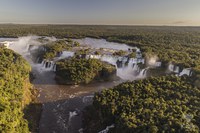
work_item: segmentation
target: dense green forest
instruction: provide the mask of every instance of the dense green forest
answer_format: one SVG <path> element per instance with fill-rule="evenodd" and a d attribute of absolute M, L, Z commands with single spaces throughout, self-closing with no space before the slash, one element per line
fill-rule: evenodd
<path fill-rule="evenodd" d="M 82 38 L 86 37 L 103 38 L 109 41 L 121 42 L 126 43 L 132 46 L 137 46 L 141 48 L 145 56 L 154 55 L 158 56 L 161 61 L 166 62 L 171 62 L 175 64 L 179 64 L 181 66 L 188 67 L 192 67 L 196 69 L 196 70 L 200 70 L 200 27 L 183 27 L 151 26 L 114 26 L 106 25 L 108 26 L 96 25 L 85 25 L 87 26 L 79 25 L 18 25 L 13 24 L 9 25 L 0 25 L 0 37 L 15 37 L 28 35 L 32 34 L 44 36 L 54 36 L 60 38 L 66 37 L 69 38 Z"/>
<path fill-rule="evenodd" d="M 29 132 L 28 124 L 27 120 L 24 119 L 24 115 L 23 110 L 25 109 L 26 105 L 30 103 L 33 98 L 33 92 L 32 87 L 29 81 L 29 73 L 31 69 L 31 68 L 27 62 L 19 55 L 10 50 L 0 47 L 0 132 L 13 133 L 18 132 L 22 133 L 26 133 Z"/>
<path fill-rule="evenodd" d="M 63 51 L 67 51 L 72 49 L 72 47 L 77 47 L 81 44 L 77 43 L 79 42 L 73 41 L 71 39 L 68 39 L 64 40 L 56 40 L 58 41 L 48 43 L 42 46 L 43 48 L 43 50 L 39 50 L 39 53 L 38 51 L 37 55 L 41 60 L 46 59 L 50 60 L 54 58 L 55 57 L 59 57 L 60 55 Z"/>
<path fill-rule="evenodd" d="M 157 56 L 165 67 L 170 63 L 178 65 L 182 68 L 192 67 L 194 72 L 192 78 L 171 76 L 150 78 L 136 81 L 123 83 L 117 86 L 95 94 L 93 105 L 88 107 L 84 113 L 84 122 L 85 132 L 89 133 L 97 132 L 114 123 L 115 127 L 109 132 L 150 132 L 154 133 L 159 132 L 196 132 L 200 132 L 200 89 L 192 85 L 194 84 L 200 86 L 200 27 L 169 27 L 165 26 L 161 27 L 145 26 L 105 26 L 95 25 L 91 26 L 71 25 L 12 25 L 0 25 L 0 37 L 16 37 L 29 35 L 52 36 L 59 38 L 82 38 L 86 37 L 101 38 L 111 41 L 125 43 L 131 46 L 136 46 L 140 48 L 145 57 Z M 18 55 L 9 50 L 0 47 L 0 96 L 4 98 L 0 98 L 0 131 L 15 132 L 28 132 L 28 127 L 27 122 L 23 117 L 23 110 L 26 104 L 30 102 L 30 84 L 28 84 L 28 74 L 30 70 L 30 66 Z M 106 79 L 115 71 L 115 67 L 104 63 L 98 60 L 78 58 L 79 56 L 88 52 L 87 50 L 81 50 L 76 52 L 76 58 L 72 58 L 56 62 L 57 66 L 56 77 L 57 81 L 63 84 L 72 84 L 89 83 L 95 79 Z M 70 40 L 58 41 L 44 46 L 46 51 L 39 56 L 45 59 L 51 59 L 56 56 L 60 52 L 74 46 L 80 45 L 75 43 Z M 123 50 L 113 54 L 116 55 L 124 55 Z M 68 41 L 69 45 L 65 45 L 65 41 Z M 135 54 L 131 54 L 130 57 L 135 56 Z M 24 94 L 28 94 L 26 98 Z"/>
<path fill-rule="evenodd" d="M 152 78 L 130 82 L 123 83 L 113 88 L 106 89 L 101 92 L 95 94 L 94 98 L 93 105 L 87 108 L 84 114 L 85 118 L 83 122 L 85 125 L 85 132 L 90 133 L 96 132 L 101 130 L 113 124 L 116 126 L 112 129 L 110 129 L 110 132 L 121 133 L 137 133 L 141 132 L 152 133 L 160 132 L 167 133 L 171 132 L 188 133 L 199 133 L 200 129 L 200 89 L 195 87 L 191 85 L 190 81 L 187 77 L 165 76 L 166 77 Z"/>
<path fill-rule="evenodd" d="M 69 50 L 72 46 L 71 44 L 67 44 L 66 41 L 62 40 L 54 42 L 51 42 L 49 45 L 49 43 L 43 46 L 43 48 L 46 50 L 42 50 L 39 54 L 38 56 L 43 59 L 51 59 L 57 56 L 58 56 L 59 53 L 65 50 Z"/>
<path fill-rule="evenodd" d="M 109 79 L 116 71 L 115 66 L 111 65 L 96 59 L 92 59 L 76 58 L 73 57 L 73 58 L 66 59 L 58 61 L 56 64 L 57 64 L 56 73 L 56 78 L 59 83 L 66 84 L 72 84 L 89 83 L 94 80 L 109 80 Z"/>

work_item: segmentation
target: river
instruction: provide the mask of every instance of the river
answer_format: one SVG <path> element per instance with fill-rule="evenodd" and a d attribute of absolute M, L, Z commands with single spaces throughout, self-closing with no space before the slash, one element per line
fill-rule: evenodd
<path fill-rule="evenodd" d="M 136 60 L 131 60 L 126 67 L 118 68 L 116 75 L 121 78 L 116 78 L 115 80 L 108 82 L 94 82 L 87 85 L 61 85 L 57 84 L 55 80 L 54 81 L 55 74 L 54 72 L 44 68 L 41 64 L 36 63 L 32 60 L 33 58 L 29 50 L 29 45 L 34 45 L 33 49 L 37 49 L 42 43 L 37 41 L 38 36 L 27 36 L 29 37 L 11 38 L 1 38 L 0 41 L 4 43 L 9 48 L 20 54 L 29 62 L 32 67 L 32 72 L 35 76 L 35 78 L 32 82 L 35 88 L 39 89 L 38 99 L 42 104 L 42 112 L 39 125 L 39 133 L 79 133 L 82 126 L 82 110 L 88 105 L 92 103 L 92 98 L 94 93 L 102 90 L 103 89 L 112 87 L 119 84 L 128 79 L 133 80 L 140 78 L 145 78 L 145 73 L 146 69 L 140 70 L 140 73 L 135 74 L 138 70 Z M 135 49 L 141 54 L 139 49 L 135 47 L 131 47 L 125 44 L 121 44 L 117 43 L 109 42 L 103 39 L 83 38 L 85 39 L 74 39 L 82 45 L 93 48 L 102 48 L 109 49 L 122 50 Z M 103 61 L 109 62 L 109 63 L 113 64 L 113 58 L 109 56 L 105 56 L 100 58 Z M 50 41 L 54 41 L 57 39 L 48 37 L 47 39 Z M 117 63 L 115 59 L 114 64 Z"/>
<path fill-rule="evenodd" d="M 29 37 L 13 38 L 1 38 L 0 41 L 6 44 L 7 47 L 22 55 L 30 64 L 32 67 L 32 72 L 36 78 L 32 82 L 35 88 L 37 88 L 39 92 L 38 96 L 38 100 L 42 103 L 42 112 L 39 125 L 39 133 L 79 133 L 82 126 L 82 110 L 88 105 L 92 103 L 93 94 L 103 89 L 115 86 L 124 81 L 118 77 L 115 81 L 105 82 L 96 82 L 86 85 L 58 85 L 54 79 L 55 73 L 51 71 L 46 70 L 39 64 L 33 62 L 32 57 L 27 46 L 34 45 L 36 50 L 41 43 L 36 41 L 37 36 L 27 36 Z M 84 45 L 88 45 L 88 47 L 100 48 L 100 47 L 109 49 L 119 49 L 126 50 L 131 47 L 124 44 L 119 44 L 106 41 L 102 39 L 98 39 L 84 38 L 86 39 L 81 39 L 75 40 Z M 49 40 L 53 40 L 50 37 Z"/>

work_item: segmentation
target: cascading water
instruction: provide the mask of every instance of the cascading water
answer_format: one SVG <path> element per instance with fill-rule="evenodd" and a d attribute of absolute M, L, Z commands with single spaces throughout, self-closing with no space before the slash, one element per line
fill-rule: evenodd
<path fill-rule="evenodd" d="M 178 67 L 180 66 L 175 66 L 174 71 L 175 73 L 179 73 L 180 68 Z"/>
<path fill-rule="evenodd" d="M 56 62 L 62 59 L 68 58 L 74 56 L 74 52 L 68 51 L 63 51 L 60 55 L 59 57 L 56 57 L 50 61 L 45 59 L 40 63 L 38 61 L 39 65 L 37 66 L 41 66 L 41 69 L 39 70 L 44 71 L 54 71 L 55 73 L 56 69 Z"/>
<path fill-rule="evenodd" d="M 184 68 L 180 73 L 180 67 L 178 66 L 172 65 L 174 64 L 169 64 L 168 69 L 171 73 L 172 72 L 176 73 L 177 76 L 184 76 L 182 75 L 192 76 L 192 69 L 190 68 Z"/>
<path fill-rule="evenodd" d="M 112 125 L 108 126 L 103 130 L 97 133 L 108 133 L 109 129 L 110 129 L 115 127 L 113 123 Z"/>
<path fill-rule="evenodd" d="M 72 111 L 74 112 L 69 112 L 68 125 L 68 129 L 70 127 L 71 121 L 74 116 L 78 115 L 77 111 Z"/>
<path fill-rule="evenodd" d="M 192 74 L 191 68 L 186 68 L 182 70 L 183 71 L 179 73 L 179 77 L 180 76 L 186 75 L 191 76 Z"/>
<path fill-rule="evenodd" d="M 68 51 L 63 51 L 58 57 L 54 59 L 55 61 L 67 58 L 72 57 L 74 56 L 74 52 Z"/>
<path fill-rule="evenodd" d="M 170 64 L 169 63 L 168 70 L 172 72 L 174 71 L 174 65 Z"/>
<path fill-rule="evenodd" d="M 141 78 L 145 78 L 146 76 L 146 75 L 148 68 L 144 68 L 146 69 L 142 69 L 139 74 L 140 79 Z"/>
<path fill-rule="evenodd" d="M 38 49 L 39 50 L 46 51 L 45 47 L 40 47 L 41 43 L 36 39 L 40 38 L 36 36 L 29 36 L 27 37 L 21 37 L 12 41 L 8 41 L 6 42 L 6 46 L 10 49 L 11 49 L 20 54 L 32 64 L 32 67 L 37 68 L 40 72 L 45 71 L 56 71 L 56 61 L 70 57 L 74 56 L 74 52 L 69 51 L 65 51 L 58 53 L 57 57 L 51 60 L 47 60 L 39 61 L 42 59 L 38 58 L 36 61 L 36 64 L 32 61 L 30 57 L 31 55 L 31 51 Z M 92 58 L 99 59 L 106 62 L 116 66 L 117 72 L 117 76 L 124 80 L 134 80 L 140 78 L 145 78 L 146 76 L 147 69 L 140 70 L 138 66 L 138 62 L 144 64 L 144 60 L 141 53 L 140 49 L 136 48 L 136 58 L 132 58 L 116 56 L 106 54 L 102 55 L 86 55 L 86 58 Z M 175 66 L 171 64 L 170 64 L 168 68 L 169 70 L 170 71 L 175 73 L 180 76 L 185 75 L 191 76 L 191 70 L 185 69 L 181 72 L 179 66 Z M 157 58 L 150 58 L 149 63 L 149 64 L 157 67 L 161 66 L 161 62 L 156 62 Z M 116 47 L 109 46 L 113 44 L 107 44 L 102 46 L 106 48 L 111 48 L 118 49 L 117 44 Z M 121 45 L 125 48 L 121 48 L 124 50 L 127 49 L 125 50 L 131 49 L 126 45 Z M 93 46 L 99 48 L 100 45 L 93 44 L 95 45 Z M 85 43 L 92 40 L 87 38 Z M 98 40 L 100 44 L 100 42 L 104 42 L 106 40 Z M 48 40 L 55 40 L 54 38 L 52 39 L 51 38 Z M 94 45 L 89 45 L 92 46 Z"/>
<path fill-rule="evenodd" d="M 23 56 L 29 63 L 34 64 L 32 60 L 31 53 L 33 51 L 37 49 L 38 49 L 38 47 L 42 44 L 38 41 L 37 40 L 38 37 L 36 36 L 28 36 L 26 37 L 21 37 L 9 42 L 6 43 L 8 43 L 7 48 L 10 49 L 11 49 L 16 52 Z"/>
<path fill-rule="evenodd" d="M 146 71 L 145 69 L 145 73 L 141 74 L 140 73 L 142 72 L 139 72 L 139 68 L 137 64 L 140 63 L 144 64 L 144 59 L 140 58 L 132 58 L 116 56 L 108 55 L 88 55 L 85 57 L 89 58 L 98 59 L 102 61 L 106 62 L 110 64 L 115 65 L 115 66 L 117 70 L 117 71 L 116 75 L 122 79 L 125 80 L 134 80 L 140 78 L 144 78 L 146 75 Z"/>
<path fill-rule="evenodd" d="M 41 60 L 40 58 L 34 59 L 36 57 L 32 57 L 32 54 L 30 54 L 36 50 L 42 51 L 46 51 L 45 47 L 40 46 L 43 44 L 38 40 L 41 37 L 37 36 L 27 36 L 25 37 L 20 37 L 11 41 L 7 41 L 6 44 L 7 48 L 10 49 L 11 49 L 16 52 L 23 56 L 31 65 L 32 67 L 33 68 L 39 71 L 39 72 L 46 71 L 56 70 L 55 62 L 53 60 L 51 61 L 46 60 L 40 61 Z M 55 38 L 47 37 L 45 37 L 48 41 L 55 40 Z M 62 58 L 63 58 L 62 54 L 61 57 Z M 45 42 L 44 43 L 45 45 Z M 34 61 L 35 60 L 37 61 Z"/>
<path fill-rule="evenodd" d="M 32 65 L 32 67 L 37 69 L 39 72 L 46 71 L 56 71 L 56 61 L 70 57 L 74 56 L 74 52 L 68 51 L 64 51 L 60 53 L 58 53 L 57 57 L 51 60 L 41 60 L 40 58 L 36 59 L 36 63 L 35 63 L 28 57 L 26 56 L 31 56 L 30 51 L 30 50 L 34 50 L 37 49 L 42 51 L 46 51 L 45 47 L 39 46 L 42 44 L 38 41 L 36 40 L 40 37 L 34 36 L 29 36 L 27 37 L 22 37 L 12 43 L 12 45 L 8 45 L 10 49 L 12 49 L 17 52 L 24 56 Z M 93 58 L 102 60 L 116 66 L 117 70 L 117 76 L 125 80 L 133 80 L 137 78 L 139 69 L 137 64 L 139 63 L 143 63 L 144 65 L 144 59 L 140 58 L 143 56 L 138 48 L 136 48 L 136 56 L 137 58 L 133 59 L 135 58 L 122 57 L 118 57 L 110 55 L 87 55 L 86 58 Z M 108 48 L 114 48 L 111 46 L 108 44 L 102 46 Z M 127 50 L 129 46 L 125 45 L 121 45 Z M 119 48 L 116 44 L 116 47 L 114 47 L 115 48 L 118 49 Z M 117 66 L 117 61 L 119 62 Z"/>
<path fill-rule="evenodd" d="M 79 112 L 81 112 L 83 107 L 92 101 L 92 96 L 86 96 L 82 100 L 77 95 L 77 99 L 71 97 L 71 101 L 67 99 L 67 105 L 65 101 L 62 105 L 62 99 L 66 99 L 66 95 L 68 97 L 72 96 L 74 97 L 77 92 L 84 90 L 90 95 L 92 95 L 95 91 L 100 90 L 104 88 L 109 88 L 114 85 L 116 85 L 115 82 L 109 82 L 109 87 L 105 82 L 93 85 L 88 88 L 71 88 L 68 86 L 63 86 L 55 84 L 54 76 L 51 76 L 52 72 L 43 73 L 41 74 L 36 72 L 39 76 L 35 75 L 37 80 L 35 85 L 38 85 L 40 90 L 39 92 L 41 95 L 40 99 L 43 103 L 43 111 L 42 116 L 40 120 L 40 127 L 39 132 L 61 132 L 64 131 L 65 133 L 67 128 L 69 132 L 77 132 L 79 128 L 81 133 L 82 129 L 81 129 L 81 119 L 76 118 L 80 117 Z M 45 47 L 41 47 L 41 43 L 36 41 L 33 37 L 28 37 L 29 39 L 23 37 L 21 38 L 10 41 L 10 44 L 8 44 L 8 48 L 12 49 L 20 54 L 31 63 L 32 67 L 34 68 L 33 71 L 38 70 L 42 72 L 47 70 L 49 71 L 56 70 L 56 58 L 67 58 L 68 54 L 72 56 L 72 53 L 63 52 L 59 56 L 54 59 L 50 60 L 34 59 L 37 63 L 30 61 L 30 52 L 40 46 L 39 49 L 46 51 Z M 142 55 L 139 49 L 136 49 L 136 58 L 131 58 L 129 59 L 125 57 L 123 58 L 110 55 L 92 55 L 92 57 L 86 56 L 89 58 L 96 58 L 109 63 L 115 65 L 117 69 L 117 75 L 125 80 L 133 80 L 146 75 L 147 69 L 140 70 L 139 63 L 144 65 L 144 59 L 142 59 Z M 106 127 L 101 133 L 109 132 L 109 129 L 114 127 L 114 125 Z M 122 63 L 122 67 L 118 68 L 116 63 L 118 59 Z M 189 73 L 188 70 L 183 70 L 179 75 L 184 75 Z M 169 70 L 174 71 L 174 65 L 169 66 Z M 109 43 L 111 42 L 106 42 L 106 46 L 113 48 Z M 97 43 L 98 47 L 101 47 L 102 42 Z M 120 49 L 121 44 L 115 46 Z M 124 47 L 122 46 L 124 51 L 128 46 Z M 80 126 L 76 124 L 79 122 Z M 51 102 L 55 100 L 57 102 Z M 78 107 L 79 111 L 76 110 Z M 192 73 L 190 70 L 190 75 Z M 94 40 L 94 44 L 96 43 Z M 59 118 L 60 122 L 58 120 Z"/>

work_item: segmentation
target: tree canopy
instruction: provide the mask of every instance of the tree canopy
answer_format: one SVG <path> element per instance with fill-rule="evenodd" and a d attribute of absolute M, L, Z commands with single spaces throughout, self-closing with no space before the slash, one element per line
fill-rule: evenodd
<path fill-rule="evenodd" d="M 100 62 L 102 61 L 95 59 L 73 58 L 66 59 L 56 62 L 57 67 L 56 70 L 56 79 L 59 81 L 63 80 L 62 83 L 69 84 L 75 84 L 86 83 L 86 84 L 96 79 L 101 79 L 105 80 L 109 79 L 110 76 L 115 73 L 115 66 L 113 66 L 104 62 Z"/>
<path fill-rule="evenodd" d="M 114 124 L 116 128 L 109 130 L 112 132 L 119 133 L 124 132 L 128 133 L 132 132 L 136 133 L 143 132 L 148 132 L 152 133 L 161 132 L 165 133 L 172 132 L 178 132 L 182 133 L 187 132 L 192 133 L 196 132 L 197 133 L 200 131 L 200 89 L 193 86 L 190 82 L 186 77 L 167 76 L 163 77 L 157 77 L 141 80 L 130 82 L 126 82 L 112 88 L 107 89 L 95 94 L 94 99 L 93 105 L 89 107 L 85 113 L 85 132 L 95 132 L 99 131 L 112 124 Z"/>
<path fill-rule="evenodd" d="M 21 133 L 25 133 L 29 132 L 28 126 L 28 122 L 23 118 L 24 115 L 23 110 L 26 104 L 27 105 L 31 100 L 31 85 L 29 82 L 29 73 L 31 69 L 31 68 L 27 62 L 19 55 L 10 50 L 0 47 L 0 132 L 11 133 L 19 132 Z"/>

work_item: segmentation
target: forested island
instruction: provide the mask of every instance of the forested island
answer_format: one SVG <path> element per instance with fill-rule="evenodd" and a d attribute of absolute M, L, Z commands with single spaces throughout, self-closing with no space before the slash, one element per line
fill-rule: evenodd
<path fill-rule="evenodd" d="M 77 84 L 84 83 L 86 84 L 91 82 L 94 80 L 107 80 L 114 75 L 116 71 L 115 66 L 109 64 L 104 62 L 102 62 L 96 59 L 85 59 L 69 58 L 71 59 L 60 60 L 60 61 L 55 64 L 57 64 L 56 77 L 57 81 L 62 84 Z"/>

